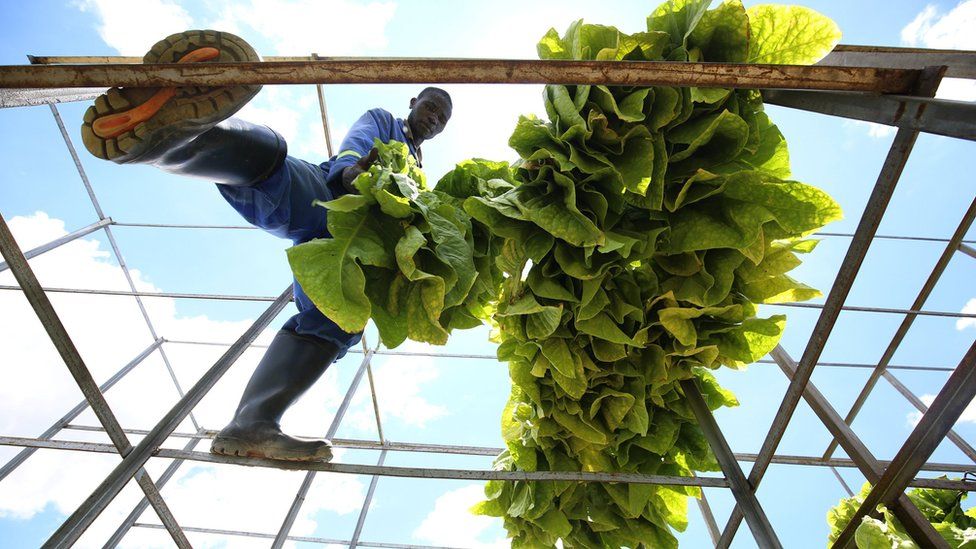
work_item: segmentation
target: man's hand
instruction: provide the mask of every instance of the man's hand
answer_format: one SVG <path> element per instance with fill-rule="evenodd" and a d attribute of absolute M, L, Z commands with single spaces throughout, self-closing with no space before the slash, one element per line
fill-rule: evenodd
<path fill-rule="evenodd" d="M 342 174 L 342 182 L 344 187 L 348 193 L 356 193 L 357 189 L 351 184 L 359 175 L 368 170 L 371 165 L 378 159 L 378 150 L 374 146 L 365 157 L 362 157 L 354 164 L 345 168 Z"/>

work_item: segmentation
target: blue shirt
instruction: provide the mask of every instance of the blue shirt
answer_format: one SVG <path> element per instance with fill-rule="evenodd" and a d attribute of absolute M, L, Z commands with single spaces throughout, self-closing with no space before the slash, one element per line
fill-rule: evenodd
<path fill-rule="evenodd" d="M 396 118 L 384 109 L 376 108 L 368 111 L 357 120 L 342 141 L 339 153 L 326 162 L 315 165 L 288 155 L 282 166 L 264 181 L 249 187 L 217 185 L 224 198 L 251 224 L 277 236 L 291 240 L 296 245 L 313 239 L 330 237 L 327 226 L 327 209 L 313 205 L 314 200 L 329 201 L 347 193 L 342 183 L 342 171 L 371 151 L 375 138 L 385 143 L 394 140 L 406 143 L 412 156 L 418 158 L 418 152 L 406 135 L 406 121 Z M 283 327 L 301 334 L 317 336 L 337 344 L 342 350 L 340 358 L 347 348 L 361 340 L 361 334 L 350 334 L 341 330 L 338 326 L 319 311 L 295 280 L 294 294 L 299 313 L 289 319 Z"/>

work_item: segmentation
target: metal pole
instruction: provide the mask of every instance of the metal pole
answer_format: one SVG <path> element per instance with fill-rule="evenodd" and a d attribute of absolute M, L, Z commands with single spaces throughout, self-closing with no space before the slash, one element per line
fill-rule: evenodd
<path fill-rule="evenodd" d="M 959 50 L 912 48 L 839 44 L 823 59 L 817 64 L 832 66 L 867 66 L 897 68 L 915 68 L 920 69 L 930 66 L 947 66 L 946 77 L 959 78 L 976 78 L 976 52 Z"/>
<path fill-rule="evenodd" d="M 104 545 L 102 549 L 111 549 L 117 546 L 146 509 L 149 503 L 147 499 L 143 498 L 135 507 Z M 185 461 L 183 460 L 173 460 L 157 481 L 158 488 L 162 489 L 175 474 Z M 186 451 L 193 451 L 199 443 L 201 439 L 194 438 L 189 440 L 182 450 Z"/>
<path fill-rule="evenodd" d="M 148 347 L 101 385 L 98 390 L 103 393 L 113 386 L 138 365 L 162 344 L 162 339 L 156 341 Z M 79 403 L 40 435 L 39 439 L 50 439 L 63 429 L 90 405 L 86 398 Z M 34 448 L 25 448 L 0 469 L 0 481 L 2 481 L 33 454 L 38 449 Z"/>
<path fill-rule="evenodd" d="M 972 247 L 962 243 L 960 243 L 959 248 L 960 251 L 971 257 L 976 258 L 976 250 Z"/>
<path fill-rule="evenodd" d="M 842 446 L 868 481 L 874 483 L 880 478 L 885 464 L 878 461 L 825 398 L 812 383 L 807 383 L 803 396 L 808 404 L 835 438 L 840 441 Z M 928 521 L 906 495 L 901 495 L 893 507 L 894 514 L 917 540 L 929 542 L 925 547 L 944 547 L 944 542 Z M 779 344 L 771 353 L 781 369 L 791 380 L 795 379 L 798 368 L 797 364 Z M 736 514 L 734 510 L 721 540 L 720 547 L 728 547 L 736 530 L 732 526 L 736 519 Z"/>
<path fill-rule="evenodd" d="M 920 71 L 899 69 L 717 63 L 551 60 L 346 58 L 310 60 L 297 61 L 188 64 L 125 64 L 0 66 L 0 88 L 32 88 L 213 86 L 285 84 L 454 83 L 614 85 L 637 86 L 677 86 L 841 90 L 891 94 L 910 93 L 919 77 Z"/>
<path fill-rule="evenodd" d="M 733 494 L 744 514 L 748 525 L 759 547 L 765 549 L 782 547 L 771 525 L 756 496 L 752 485 L 747 481 L 719 427 L 694 381 L 690 379 L 680 381 L 681 388 L 685 395 L 688 403 L 696 417 L 704 435 L 709 444 L 729 483 Z"/>
<path fill-rule="evenodd" d="M 272 545 L 273 549 L 280 549 L 283 545 L 298 514 L 307 494 L 315 475 L 315 471 L 309 471 L 299 489 Z M 372 357 L 372 349 L 365 354 L 365 355 L 330 425 L 325 438 L 331 440 L 337 431 L 342 420 L 350 405 L 368 364 Z"/>
<path fill-rule="evenodd" d="M 148 460 L 159 446 L 230 367 L 248 346 L 285 306 L 289 302 L 292 290 L 290 286 L 279 297 L 197 382 L 162 419 L 153 429 L 122 461 L 81 505 L 45 543 L 44 547 L 70 547 L 124 487 L 127 482 Z"/>
<path fill-rule="evenodd" d="M 873 191 L 869 199 L 848 250 L 794 375 L 762 446 L 758 458 L 750 472 L 749 479 L 751 486 L 758 487 L 805 389 L 847 297 L 886 209 L 918 135 L 916 130 L 899 129 L 894 139 Z M 925 69 L 918 90 L 919 95 L 934 95 L 945 69 L 940 67 Z M 722 540 L 731 540 L 741 522 L 742 514 L 738 504 L 732 513 Z"/>
<path fill-rule="evenodd" d="M 119 454 L 125 456 L 132 447 L 72 340 L 17 244 L 4 218 L 0 214 L 0 253 L 9 265 L 12 273 L 22 288 L 23 292 L 72 376 L 90 404 L 93 412 L 105 428 Z M 190 546 L 168 507 L 162 499 L 152 480 L 140 465 L 131 472 L 137 474 L 138 483 L 153 504 L 154 509 L 178 546 L 182 548 Z"/>
<path fill-rule="evenodd" d="M 715 488 L 728 488 L 730 483 L 724 478 L 699 476 L 695 477 L 625 473 L 556 471 L 541 471 L 533 472 L 386 466 L 321 462 L 306 462 L 227 456 L 204 452 L 162 448 L 149 451 L 152 457 L 167 459 L 180 459 L 200 462 L 271 468 L 294 471 L 310 471 L 360 475 L 373 475 L 408 478 L 480 481 L 494 480 L 511 481 L 538 481 L 604 482 L 675 486 L 693 486 Z M 0 436 L 0 445 L 83 451 L 98 453 L 115 453 L 111 444 L 36 439 Z"/>
<path fill-rule="evenodd" d="M 901 95 L 885 95 L 879 96 L 845 92 L 808 91 L 779 89 L 763 91 L 764 103 L 835 116 L 871 122 L 905 129 L 976 141 L 976 126 L 971 122 L 976 116 L 976 105 L 970 102 Z"/>
<path fill-rule="evenodd" d="M 87 235 L 113 223 L 112 218 L 104 218 L 94 223 L 47 243 L 25 252 L 24 253 L 25 258 L 29 260 L 37 256 L 52 250 L 74 240 Z M 6 262 L 0 262 L 0 273 L 9 268 Z"/>
<path fill-rule="evenodd" d="M 935 450 L 950 428 L 959 418 L 976 395 L 976 342 L 974 342 L 934 401 L 879 479 L 834 544 L 834 548 L 846 548 L 853 540 L 855 531 L 866 515 L 876 515 L 876 508 L 880 505 L 890 506 L 898 497 L 903 495 L 908 483 L 917 473 L 922 465 Z M 923 541 L 916 538 L 916 542 L 923 545 Z"/>
<path fill-rule="evenodd" d="M 366 517 L 374 495 L 379 476 L 372 476 L 370 483 L 352 538 L 349 544 L 349 549 L 355 549 L 359 543 L 359 538 L 362 532 Z M 387 450 L 382 450 L 376 466 L 383 466 L 387 455 Z"/>
<path fill-rule="evenodd" d="M 335 154 L 334 151 L 331 132 L 330 128 L 326 101 L 324 93 L 324 88 L 322 84 L 316 84 L 316 88 L 323 128 L 324 135 L 326 142 L 327 155 L 330 159 Z M 321 59 L 317 53 L 312 53 L 311 56 L 313 60 L 317 60 Z"/>
<path fill-rule="evenodd" d="M 925 414 L 929 409 L 922 401 L 894 376 L 891 372 L 885 371 L 882 375 L 891 385 L 919 411 Z M 957 433 L 954 430 L 950 429 L 946 437 L 951 441 L 966 455 L 976 463 L 976 450 Z"/>
<path fill-rule="evenodd" d="M 71 139 L 60 116 L 58 109 L 53 103 L 49 107 L 78 173 L 100 220 L 106 218 L 99 203 Z M 113 253 L 121 268 L 131 292 L 136 292 L 136 288 L 130 272 L 109 225 L 105 225 L 104 229 Z M 180 397 L 185 395 L 172 367 L 165 350 L 161 347 L 159 351 L 166 369 Z M 140 297 L 135 297 L 139 309 L 153 340 L 160 339 L 150 319 L 147 311 Z M 191 412 L 190 419 L 195 429 L 201 428 Z"/>

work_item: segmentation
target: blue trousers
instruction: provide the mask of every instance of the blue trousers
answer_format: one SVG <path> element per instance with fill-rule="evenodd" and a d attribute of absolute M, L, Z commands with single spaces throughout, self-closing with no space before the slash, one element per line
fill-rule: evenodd
<path fill-rule="evenodd" d="M 226 201 L 251 224 L 279 237 L 289 239 L 296 245 L 313 239 L 330 237 L 327 226 L 327 209 L 312 205 L 313 200 L 329 201 L 346 193 L 341 189 L 332 188 L 325 180 L 330 168 L 330 162 L 317 165 L 288 156 L 282 166 L 264 181 L 249 187 L 216 185 Z M 294 285 L 295 303 L 299 311 L 286 322 L 283 328 L 300 334 L 320 337 L 340 347 L 339 359 L 343 356 L 347 349 L 361 340 L 362 333 L 351 334 L 344 331 L 318 310 L 296 281 Z"/>

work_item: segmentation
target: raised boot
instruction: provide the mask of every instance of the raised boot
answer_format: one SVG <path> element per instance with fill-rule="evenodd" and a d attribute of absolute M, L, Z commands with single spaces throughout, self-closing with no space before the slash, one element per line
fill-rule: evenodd
<path fill-rule="evenodd" d="M 169 172 L 208 179 L 215 182 L 236 185 L 248 185 L 261 181 L 281 165 L 286 155 L 285 141 L 277 133 L 268 128 L 229 118 L 257 94 L 261 87 L 253 86 L 142 88 L 113 88 L 97 98 L 85 114 L 81 136 L 86 147 L 94 156 L 121 164 L 132 163 L 151 164 Z M 242 39 L 229 33 L 206 30 L 174 34 L 159 42 L 144 56 L 144 63 L 191 63 L 259 61 L 261 57 Z"/>
<path fill-rule="evenodd" d="M 297 334 L 287 330 L 281 330 L 277 334 L 256 369 L 246 387 L 232 421 L 215 436 L 210 452 L 217 454 L 299 461 L 329 461 L 332 457 L 331 444 L 325 439 L 303 439 L 283 434 L 280 428 L 280 420 L 283 414 L 325 371 L 337 357 L 340 350 L 336 345 L 319 338 Z"/>

